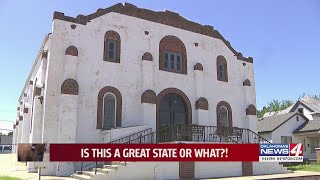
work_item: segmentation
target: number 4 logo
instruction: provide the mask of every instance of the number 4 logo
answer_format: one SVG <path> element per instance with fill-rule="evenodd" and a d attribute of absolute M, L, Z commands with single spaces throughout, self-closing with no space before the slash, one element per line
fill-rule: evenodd
<path fill-rule="evenodd" d="M 302 148 L 302 144 L 300 143 L 298 144 L 290 144 L 290 156 L 303 156 Z"/>

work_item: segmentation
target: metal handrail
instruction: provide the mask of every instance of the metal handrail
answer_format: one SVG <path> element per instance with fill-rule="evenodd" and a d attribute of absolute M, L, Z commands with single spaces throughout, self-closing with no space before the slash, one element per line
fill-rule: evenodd
<path fill-rule="evenodd" d="M 122 144 L 126 142 L 131 139 L 135 139 L 133 138 L 138 137 L 142 135 L 149 134 L 151 131 L 152 133 L 152 128 L 148 128 L 144 130 L 142 130 L 140 131 L 129 135 L 115 140 L 108 143 L 106 144 Z M 85 168 L 93 165 L 94 163 L 95 165 L 95 172 L 96 174 L 97 162 L 93 162 L 85 165 L 84 167 L 83 162 L 82 160 L 81 165 L 81 171 Z"/>
<path fill-rule="evenodd" d="M 205 142 L 230 143 L 258 143 L 272 143 L 267 140 L 256 133 L 249 129 L 245 128 L 231 127 L 233 128 L 210 126 L 205 126 L 193 124 L 189 125 L 178 125 L 167 127 L 151 132 L 151 128 L 141 131 L 119 139 L 112 141 L 107 144 L 149 144 L 164 143 L 168 143 L 176 141 L 182 141 Z M 87 167 L 95 163 L 96 164 L 95 173 L 97 172 L 97 162 L 95 162 L 86 166 Z M 83 168 L 81 165 L 81 171 Z"/>

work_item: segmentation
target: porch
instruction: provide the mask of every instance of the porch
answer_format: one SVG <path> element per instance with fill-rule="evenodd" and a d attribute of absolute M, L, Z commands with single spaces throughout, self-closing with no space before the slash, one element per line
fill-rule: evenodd
<path fill-rule="evenodd" d="M 304 157 L 309 159 L 311 161 L 316 161 L 317 157 L 316 156 L 316 148 L 319 148 L 320 146 L 320 135 L 318 131 L 314 132 L 303 132 L 294 134 L 293 141 L 293 143 L 302 143 L 303 145 L 303 147 Z"/>

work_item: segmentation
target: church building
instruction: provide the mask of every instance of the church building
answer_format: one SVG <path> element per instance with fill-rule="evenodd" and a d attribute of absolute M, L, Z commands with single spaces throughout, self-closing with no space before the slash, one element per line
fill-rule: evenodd
<path fill-rule="evenodd" d="M 244 56 L 233 48 L 230 42 L 211 26 L 203 25 L 187 20 L 177 13 L 169 11 L 158 12 L 141 8 L 125 3 L 98 10 L 92 14 L 70 17 L 60 12 L 53 12 L 52 32 L 46 34 L 20 96 L 17 111 L 17 120 L 14 126 L 14 143 L 105 143 L 116 142 L 123 143 L 131 137 L 141 137 L 167 128 L 180 127 L 179 134 L 167 136 L 162 142 L 193 141 L 196 134 L 192 134 L 195 128 L 202 129 L 196 143 L 257 143 L 261 138 L 257 133 L 256 99 L 253 58 Z M 110 173 L 103 173 L 103 166 L 93 174 L 87 173 L 89 178 L 96 179 L 132 179 L 154 179 L 154 168 L 159 168 L 158 179 L 201 178 L 250 175 L 287 172 L 287 170 L 277 163 L 239 162 L 189 162 L 155 163 L 128 162 L 126 167 L 119 168 Z M 42 175 L 70 176 L 77 171 L 91 170 L 79 162 L 49 162 L 49 155 L 46 151 L 42 171 Z M 32 162 L 28 162 L 28 172 L 35 172 L 36 170 Z M 154 143 L 159 142 L 158 136 L 156 141 L 138 143 Z M 86 173 L 78 174 L 83 177 Z"/>

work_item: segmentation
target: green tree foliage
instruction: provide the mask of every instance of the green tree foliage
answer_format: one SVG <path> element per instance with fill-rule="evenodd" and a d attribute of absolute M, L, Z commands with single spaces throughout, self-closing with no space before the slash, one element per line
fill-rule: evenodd
<path fill-rule="evenodd" d="M 257 110 L 257 116 L 260 117 L 258 118 L 263 117 L 264 114 L 268 112 L 277 112 L 285 109 L 292 105 L 294 102 L 290 100 L 283 100 L 281 101 L 273 99 L 271 102 L 270 101 L 266 107 L 265 105 L 261 111 Z M 306 95 L 304 92 L 303 94 L 299 96 L 298 100 L 306 96 L 313 98 L 320 101 L 320 94 L 316 95 Z"/>
<path fill-rule="evenodd" d="M 258 109 L 257 114 L 259 118 L 263 116 L 265 113 L 270 112 L 277 112 L 283 110 L 287 108 L 293 104 L 293 101 L 289 100 L 283 100 L 281 101 L 273 99 L 272 101 L 268 103 L 268 105 L 263 107 L 263 109 L 259 111 Z"/>

